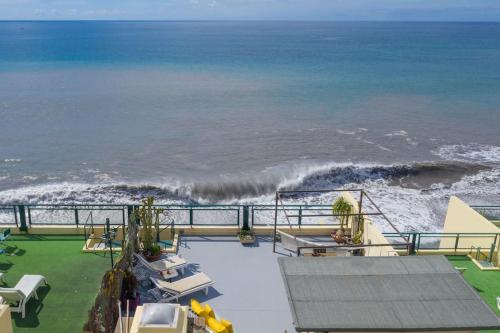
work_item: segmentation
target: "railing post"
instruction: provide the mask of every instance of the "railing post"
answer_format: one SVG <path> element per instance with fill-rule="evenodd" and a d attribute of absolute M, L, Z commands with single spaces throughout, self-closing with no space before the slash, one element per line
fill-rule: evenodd
<path fill-rule="evenodd" d="M 490 262 L 491 263 L 493 258 L 493 254 L 496 246 L 495 242 L 494 244 L 493 242 L 490 248 L 490 252 L 488 258 L 488 262 Z"/>
<path fill-rule="evenodd" d="M 251 215 L 251 222 L 253 228 L 254 225 L 254 207 L 252 204 Z"/>
<path fill-rule="evenodd" d="M 249 228 L 250 230 L 249 223 L 249 207 L 245 205 L 244 207 L 243 205 L 243 224 L 242 229 L 248 230 Z M 239 220 L 238 222 L 238 227 L 239 225 Z M 239 214 L 238 215 L 239 217 Z"/>
<path fill-rule="evenodd" d="M 18 208 L 20 225 L 19 229 L 22 231 L 27 231 L 28 229 L 28 227 L 26 223 L 26 219 L 25 206 L 23 205 L 18 205 Z"/>
<path fill-rule="evenodd" d="M 278 205 L 279 193 L 280 192 L 276 191 L 275 198 L 274 217 L 274 222 L 273 241 L 273 253 L 276 253 L 276 242 L 277 228 L 278 210 Z"/>
<path fill-rule="evenodd" d="M 76 207 L 74 210 L 75 220 L 75 222 L 78 227 L 79 224 L 79 217 L 78 210 Z"/>
<path fill-rule="evenodd" d="M 128 218 L 130 218 L 134 209 L 134 206 L 132 205 L 127 205 L 127 214 Z"/>
<path fill-rule="evenodd" d="M 415 233 L 413 233 L 412 236 L 410 248 L 410 253 L 408 254 L 413 255 L 416 253 L 416 242 L 417 234 Z"/>
<path fill-rule="evenodd" d="M 122 247 L 124 248 L 126 236 L 126 230 L 125 232 L 126 226 L 126 220 L 125 215 L 125 211 L 122 207 Z"/>
<path fill-rule="evenodd" d="M 28 225 L 31 227 L 32 224 L 31 211 L 29 207 L 27 207 L 28 217 Z"/>
<path fill-rule="evenodd" d="M 298 221 L 299 229 L 301 225 L 302 223 L 302 207 L 300 206 L 299 205 Z"/>
<path fill-rule="evenodd" d="M 457 234 L 455 242 L 454 250 L 455 252 L 457 251 L 460 237 L 460 234 Z"/>
<path fill-rule="evenodd" d="M 11 206 L 13 207 L 14 218 L 16 226 L 17 227 L 19 228 L 18 221 L 18 219 L 16 207 L 15 205 Z"/>
<path fill-rule="evenodd" d="M 190 226 L 193 226 L 193 209 L 191 206 L 189 209 L 189 220 Z"/>

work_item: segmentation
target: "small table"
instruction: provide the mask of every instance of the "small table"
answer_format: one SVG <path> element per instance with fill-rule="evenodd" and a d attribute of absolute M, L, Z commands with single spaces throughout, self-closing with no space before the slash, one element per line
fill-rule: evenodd
<path fill-rule="evenodd" d="M 178 276 L 178 273 L 176 269 L 169 269 L 161 272 L 160 274 L 163 278 L 165 280 L 170 281 L 174 278 Z"/>

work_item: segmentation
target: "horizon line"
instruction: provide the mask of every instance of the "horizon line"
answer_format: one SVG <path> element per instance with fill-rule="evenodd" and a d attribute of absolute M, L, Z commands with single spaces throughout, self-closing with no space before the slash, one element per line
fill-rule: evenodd
<path fill-rule="evenodd" d="M 378 19 L 363 20 L 347 19 L 318 20 L 312 19 L 87 19 L 84 18 L 80 19 L 0 19 L 0 22 L 337 22 L 380 23 L 384 22 L 405 23 L 500 23 L 500 19 L 496 20 L 432 20 L 434 19 L 426 20 L 420 20 Z"/>

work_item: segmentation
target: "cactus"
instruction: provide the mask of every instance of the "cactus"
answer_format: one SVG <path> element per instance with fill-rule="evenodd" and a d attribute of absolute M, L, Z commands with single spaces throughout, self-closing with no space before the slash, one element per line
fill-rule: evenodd
<path fill-rule="evenodd" d="M 160 253 L 160 247 L 156 241 L 155 234 L 159 232 L 159 222 L 160 216 L 164 210 L 162 209 L 153 207 L 154 203 L 154 197 L 148 197 L 142 201 L 142 205 L 138 210 L 138 216 L 142 226 L 143 232 L 143 248 L 145 253 L 149 255 L 156 255 Z"/>

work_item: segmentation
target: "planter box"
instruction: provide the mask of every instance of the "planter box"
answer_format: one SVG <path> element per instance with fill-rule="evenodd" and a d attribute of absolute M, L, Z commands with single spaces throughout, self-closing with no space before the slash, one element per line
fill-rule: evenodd
<path fill-rule="evenodd" d="M 153 256 L 144 255 L 144 258 L 146 258 L 146 260 L 150 262 L 155 261 L 161 258 L 161 253 Z"/>
<path fill-rule="evenodd" d="M 256 239 L 255 235 L 249 235 L 244 238 L 239 238 L 241 244 L 245 244 L 243 245 L 250 244 L 254 244 L 256 240 Z"/>

